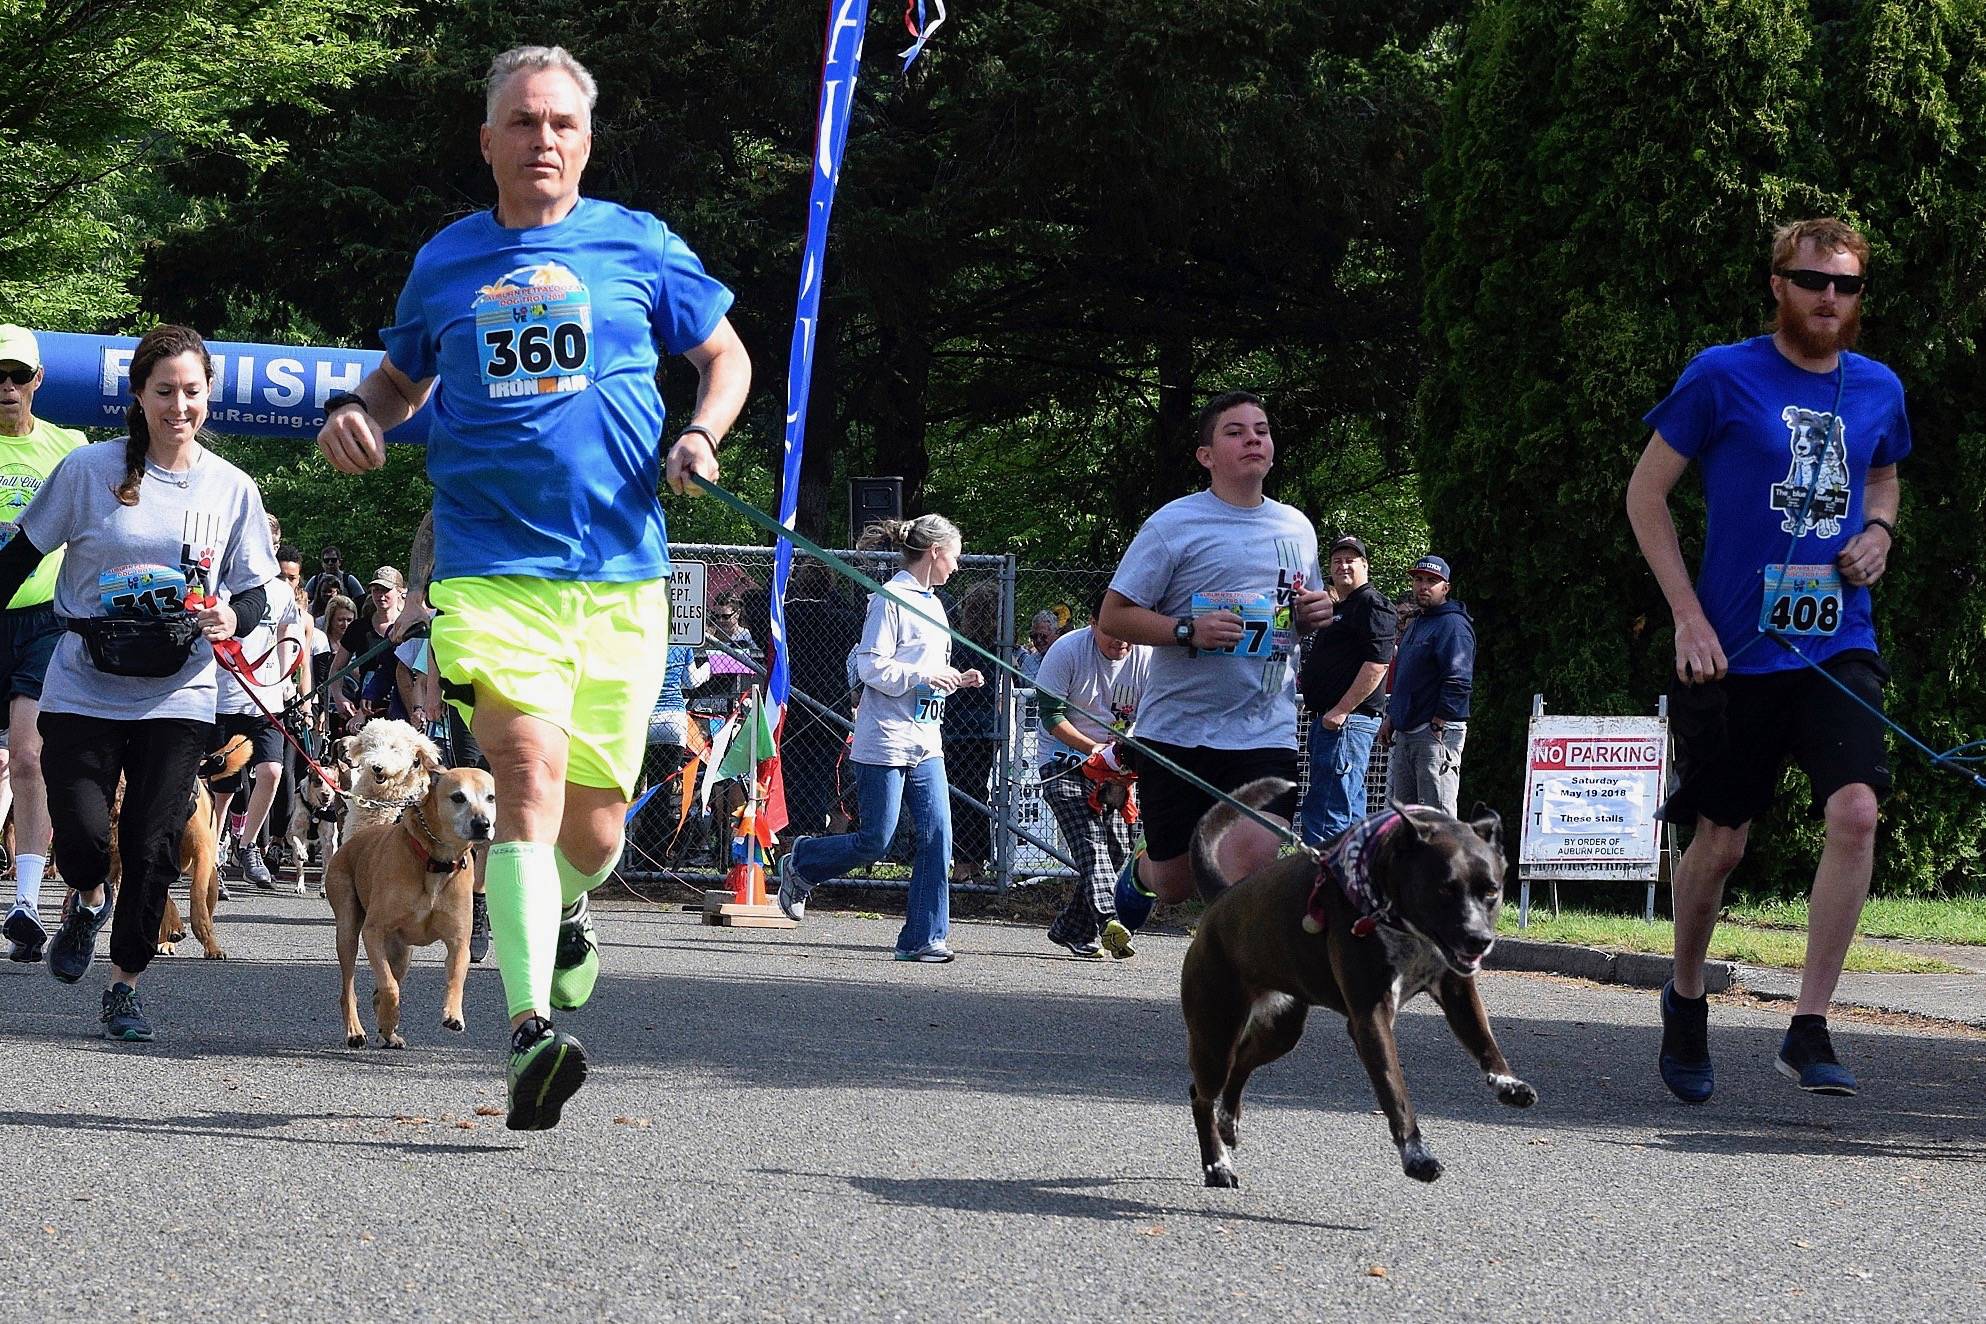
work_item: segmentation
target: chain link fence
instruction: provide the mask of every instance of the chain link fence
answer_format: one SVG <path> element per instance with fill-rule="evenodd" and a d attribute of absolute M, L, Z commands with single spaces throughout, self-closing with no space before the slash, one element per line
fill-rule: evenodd
<path fill-rule="evenodd" d="M 955 646 L 953 664 L 988 672 L 988 685 L 949 696 L 943 719 L 943 741 L 952 796 L 954 884 L 972 890 L 995 890 L 1026 880 L 1068 878 L 1073 875 L 1037 778 L 1038 712 L 1034 690 Z M 821 561 L 796 553 L 786 604 L 792 686 L 781 750 L 782 772 L 793 836 L 847 830 L 854 811 L 853 775 L 844 755 L 858 690 L 849 665 L 865 619 L 867 592 Z M 1115 567 L 1072 565 L 1021 566 L 1010 556 L 966 555 L 940 595 L 954 629 L 1027 672 L 1033 665 L 1026 644 L 1089 623 Z M 672 561 L 704 564 L 704 645 L 697 649 L 712 674 L 687 695 L 692 720 L 706 737 L 724 723 L 746 691 L 763 684 L 774 550 L 764 547 L 680 543 L 671 547 Z M 742 785 L 701 779 L 685 799 L 680 765 L 653 748 L 643 781 L 664 783 L 629 823 L 626 873 L 645 880 L 675 879 L 698 885 L 720 881 L 728 867 Z M 906 886 L 914 836 L 906 816 L 883 860 L 845 883 Z M 895 553 L 836 552 L 879 582 L 889 579 L 901 562 Z M 1368 774 L 1368 803 L 1374 810 L 1385 805 L 1386 751 L 1376 746 Z M 1299 720 L 1299 743 L 1306 743 L 1308 720 Z"/>

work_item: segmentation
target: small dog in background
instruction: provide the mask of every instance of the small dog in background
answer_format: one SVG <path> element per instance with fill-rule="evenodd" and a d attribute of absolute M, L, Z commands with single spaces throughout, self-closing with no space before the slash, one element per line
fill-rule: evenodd
<path fill-rule="evenodd" d="M 317 845 L 316 858 L 321 868 L 326 866 L 340 845 L 345 799 L 341 792 L 349 788 L 351 770 L 333 757 L 323 770 L 338 782 L 334 788 L 308 768 L 302 768 L 294 779 L 286 847 L 295 871 L 295 887 L 300 896 L 308 892 L 304 871 L 311 856 L 310 843 L 314 839 Z"/>
<path fill-rule="evenodd" d="M 246 737 L 235 736 L 201 761 L 189 792 L 188 818 L 181 836 L 178 866 L 188 879 L 188 910 L 194 935 L 201 944 L 205 959 L 226 959 L 227 954 L 217 941 L 212 921 L 219 889 L 218 841 L 215 829 L 210 781 L 238 775 L 252 757 L 253 747 Z M 156 941 L 156 954 L 171 955 L 187 930 L 173 897 L 168 893 Z M 121 779 L 111 808 L 110 882 L 114 888 L 122 882 L 117 826 L 124 790 Z"/>
<path fill-rule="evenodd" d="M 328 864 L 325 875 L 326 897 L 336 917 L 336 944 L 341 973 L 341 1007 L 348 1047 L 364 1047 L 367 1036 L 358 1014 L 354 969 L 362 940 L 374 975 L 373 1001 L 380 1047 L 405 1048 L 400 1032 L 401 990 L 413 948 L 439 941 L 446 947 L 446 979 L 441 1021 L 445 1029 L 464 1030 L 463 996 L 472 923 L 473 847 L 492 840 L 497 804 L 491 774 L 471 767 L 440 772 L 420 802 L 407 807 L 395 822 L 356 829 Z"/>
<path fill-rule="evenodd" d="M 427 792 L 431 778 L 445 769 L 438 747 L 408 723 L 395 719 L 376 719 L 367 723 L 358 734 L 337 741 L 338 759 L 351 770 L 352 776 L 342 836 L 348 840 L 361 828 L 397 822 L 404 806 L 420 800 Z"/>

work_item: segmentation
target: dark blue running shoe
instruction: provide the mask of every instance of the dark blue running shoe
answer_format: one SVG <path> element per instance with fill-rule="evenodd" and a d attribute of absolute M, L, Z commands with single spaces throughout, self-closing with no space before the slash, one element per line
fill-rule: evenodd
<path fill-rule="evenodd" d="M 1857 1091 L 1856 1077 L 1839 1063 L 1833 1051 L 1824 1016 L 1796 1016 L 1782 1043 L 1775 1065 L 1781 1073 L 1795 1080 L 1801 1089 L 1813 1093 L 1837 1096 L 1854 1096 Z"/>
<path fill-rule="evenodd" d="M 1664 985 L 1660 995 L 1663 1032 L 1659 1062 L 1660 1074 L 1665 1084 L 1678 1099 L 1686 1103 L 1699 1104 L 1710 1099 L 1714 1088 L 1714 1074 L 1707 1047 L 1707 998 L 1686 999 L 1675 994 L 1672 980 Z"/>
<path fill-rule="evenodd" d="M 86 973 L 93 959 L 97 936 L 112 914 L 112 890 L 106 885 L 104 905 L 93 913 L 72 896 L 70 905 L 47 949 L 47 959 L 51 974 L 60 982 L 75 983 Z"/>
<path fill-rule="evenodd" d="M 114 982 L 103 992 L 101 1018 L 104 1038 L 128 1042 L 151 1042 L 154 1038 L 154 1030 L 144 1014 L 135 989 L 121 982 Z"/>
<path fill-rule="evenodd" d="M 1134 854 L 1126 863 L 1118 876 L 1115 887 L 1115 906 L 1118 920 L 1131 932 L 1136 932 L 1147 922 L 1156 904 L 1156 897 L 1142 888 L 1136 880 L 1136 867 L 1139 856 Z"/>

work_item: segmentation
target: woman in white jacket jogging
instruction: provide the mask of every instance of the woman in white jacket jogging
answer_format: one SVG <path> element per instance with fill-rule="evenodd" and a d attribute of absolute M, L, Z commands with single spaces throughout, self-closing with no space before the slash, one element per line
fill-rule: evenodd
<path fill-rule="evenodd" d="M 863 633 L 855 654 L 855 669 L 862 686 L 850 760 L 856 774 L 860 822 L 855 833 L 801 839 L 779 863 L 779 905 L 792 920 L 803 920 L 806 898 L 818 881 L 838 877 L 881 859 L 894 835 L 900 811 L 907 805 L 917 836 L 905 923 L 895 944 L 897 960 L 937 963 L 954 959 L 948 944 L 951 819 L 940 726 L 949 694 L 985 683 L 980 671 L 950 666 L 950 637 L 937 623 L 948 619 L 936 591 L 956 570 L 962 549 L 961 531 L 944 516 L 930 514 L 886 525 L 890 540 L 903 554 L 903 568 L 869 602 Z"/>

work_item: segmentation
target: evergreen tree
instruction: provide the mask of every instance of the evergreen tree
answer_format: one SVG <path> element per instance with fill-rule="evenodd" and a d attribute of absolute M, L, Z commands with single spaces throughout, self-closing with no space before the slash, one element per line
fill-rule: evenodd
<path fill-rule="evenodd" d="M 1449 106 L 1440 163 L 1432 172 L 1425 327 L 1432 361 L 1423 394 L 1419 464 L 1434 547 L 1456 565 L 1456 593 L 1475 613 L 1480 644 L 1467 776 L 1471 791 L 1510 813 L 1517 806 L 1525 725 L 1534 691 L 1557 713 L 1648 713 L 1673 672 L 1672 623 L 1625 522 L 1624 485 L 1649 435 L 1641 420 L 1699 349 L 1759 333 L 1769 313 L 1768 237 L 1785 220 L 1832 213 L 1860 226 L 1875 246 L 1861 349 L 1894 367 L 1907 388 L 1916 449 L 1903 466 L 1902 534 L 1876 595 L 1878 631 L 1894 668 L 1891 711 L 1940 749 L 1986 731 L 1986 697 L 1969 675 L 1986 622 L 1976 535 L 1986 497 L 1986 391 L 1977 350 L 1986 266 L 1986 7 L 1974 0 L 1906 4 L 1761 0 L 1493 0 L 1473 17 Z M 1986 796 L 1898 748 L 1896 792 L 1886 807 L 1876 886 L 1894 892 L 1979 883 Z M 1759 833 L 1741 887 L 1805 890 L 1819 836 L 1806 819 L 1804 781 Z M 1701 552 L 1700 506 L 1679 520 L 1688 559 Z"/>

